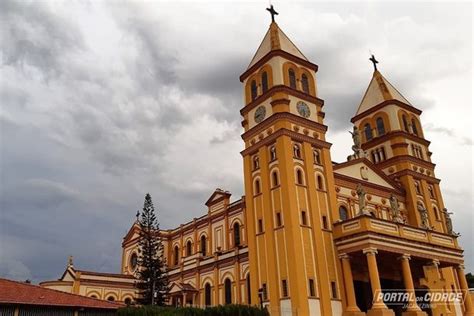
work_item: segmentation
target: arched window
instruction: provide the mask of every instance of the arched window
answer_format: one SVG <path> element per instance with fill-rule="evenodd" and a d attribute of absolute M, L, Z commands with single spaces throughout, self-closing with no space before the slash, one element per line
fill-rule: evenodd
<path fill-rule="evenodd" d="M 273 171 L 272 174 L 272 182 L 274 187 L 278 186 L 279 185 L 279 181 L 278 174 L 276 171 Z"/>
<path fill-rule="evenodd" d="M 378 136 L 381 136 L 385 134 L 385 129 L 383 119 L 380 117 L 376 119 L 376 123 Z"/>
<path fill-rule="evenodd" d="M 374 163 L 378 162 L 377 159 L 377 157 L 374 150 L 372 150 L 371 153 L 372 162 Z"/>
<path fill-rule="evenodd" d="M 241 241 L 240 231 L 240 227 L 239 223 L 236 222 L 233 226 L 234 242 L 234 246 L 236 246 L 236 247 L 240 245 Z"/>
<path fill-rule="evenodd" d="M 306 211 L 301 211 L 301 224 L 303 225 L 307 225 L 307 218 Z"/>
<path fill-rule="evenodd" d="M 210 306 L 211 304 L 211 285 L 208 283 L 206 283 L 205 288 L 205 306 Z"/>
<path fill-rule="evenodd" d="M 257 179 L 255 182 L 255 194 L 260 194 L 261 190 L 260 189 L 260 181 Z"/>
<path fill-rule="evenodd" d="M 267 72 L 263 72 L 261 76 L 262 88 L 262 93 L 263 93 L 267 92 L 268 88 L 268 77 Z"/>
<path fill-rule="evenodd" d="M 438 210 L 437 207 L 433 206 L 433 210 L 436 218 L 438 220 L 440 220 L 440 215 Z"/>
<path fill-rule="evenodd" d="M 255 100 L 257 97 L 258 93 L 257 88 L 257 84 L 255 80 L 254 79 L 251 83 L 251 96 L 252 100 Z"/>
<path fill-rule="evenodd" d="M 115 298 L 113 296 L 109 296 L 107 299 L 107 301 L 115 301 Z"/>
<path fill-rule="evenodd" d="M 248 273 L 246 278 L 246 282 L 247 298 L 247 304 L 250 305 L 251 305 L 251 296 L 250 279 L 250 273 Z"/>
<path fill-rule="evenodd" d="M 207 246 L 206 236 L 204 235 L 202 235 L 200 241 L 200 246 L 202 255 L 205 256 L 207 252 L 206 246 Z"/>
<path fill-rule="evenodd" d="M 225 294 L 225 305 L 232 304 L 232 287 L 231 280 L 227 278 L 224 282 Z"/>
<path fill-rule="evenodd" d="M 382 162 L 384 160 L 386 160 L 386 155 L 384 147 L 381 147 L 380 150 L 380 154 Z"/>
<path fill-rule="evenodd" d="M 259 158 L 257 155 L 253 157 L 253 164 L 254 170 L 259 169 Z"/>
<path fill-rule="evenodd" d="M 186 252 L 187 256 L 191 256 L 192 254 L 192 242 L 189 240 L 186 245 Z"/>
<path fill-rule="evenodd" d="M 405 115 L 402 115 L 402 119 L 403 127 L 406 132 L 409 132 L 408 123 L 407 119 Z"/>
<path fill-rule="evenodd" d="M 414 181 L 416 182 L 414 183 L 416 192 L 418 195 L 421 195 L 421 190 L 420 185 L 418 181 Z"/>
<path fill-rule="evenodd" d="M 179 247 L 177 246 L 175 246 L 174 251 L 174 265 L 178 265 L 179 261 Z"/>
<path fill-rule="evenodd" d="M 133 253 L 130 258 L 130 265 L 132 270 L 134 271 L 136 268 L 138 264 L 138 257 L 136 253 Z"/>
<path fill-rule="evenodd" d="M 295 73 L 293 69 L 289 69 L 288 71 L 289 79 L 289 83 L 291 88 L 296 89 L 296 78 Z"/>
<path fill-rule="evenodd" d="M 340 206 L 339 208 L 339 212 L 340 220 L 344 220 L 343 221 L 348 219 L 348 212 L 346 207 L 344 206 Z"/>
<path fill-rule="evenodd" d="M 299 169 L 297 169 L 296 174 L 296 180 L 297 184 L 303 185 L 304 184 L 303 179 L 303 174 L 301 170 Z"/>
<path fill-rule="evenodd" d="M 124 301 L 124 303 L 128 306 L 129 304 L 130 306 L 132 302 L 131 298 L 126 298 Z"/>
<path fill-rule="evenodd" d="M 321 164 L 321 159 L 319 150 L 315 149 L 313 150 L 313 154 L 314 162 L 317 164 Z"/>
<path fill-rule="evenodd" d="M 89 296 L 92 298 L 98 299 L 96 298 L 98 298 L 97 295 L 94 294 Z"/>
<path fill-rule="evenodd" d="M 369 123 L 367 123 L 366 125 L 365 123 L 364 130 L 366 141 L 370 141 L 373 137 L 372 133 L 372 129 Z"/>
<path fill-rule="evenodd" d="M 308 78 L 306 74 L 303 74 L 301 78 L 302 88 L 305 93 L 309 94 L 309 83 Z"/>
<path fill-rule="evenodd" d="M 276 151 L 276 147 L 275 146 L 271 146 L 270 149 L 270 160 L 273 161 L 277 159 Z"/>
<path fill-rule="evenodd" d="M 412 119 L 411 124 L 412 122 L 412 129 L 414 134 L 418 136 L 418 132 L 417 125 L 415 119 Z"/>
<path fill-rule="evenodd" d="M 434 199 L 435 198 L 434 189 L 432 185 L 429 185 L 428 188 L 430 196 L 430 197 Z"/>
<path fill-rule="evenodd" d="M 319 190 L 323 190 L 324 189 L 323 180 L 321 176 L 319 174 L 317 177 L 317 185 Z"/>
<path fill-rule="evenodd" d="M 301 159 L 301 150 L 300 145 L 296 144 L 294 144 L 293 149 L 294 153 L 294 157 L 297 158 Z"/>

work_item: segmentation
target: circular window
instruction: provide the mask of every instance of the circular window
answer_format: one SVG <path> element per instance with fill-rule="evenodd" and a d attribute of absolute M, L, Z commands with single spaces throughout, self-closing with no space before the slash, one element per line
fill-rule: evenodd
<path fill-rule="evenodd" d="M 136 253 L 133 253 L 130 258 L 130 265 L 132 270 L 135 270 L 138 264 L 138 257 Z"/>

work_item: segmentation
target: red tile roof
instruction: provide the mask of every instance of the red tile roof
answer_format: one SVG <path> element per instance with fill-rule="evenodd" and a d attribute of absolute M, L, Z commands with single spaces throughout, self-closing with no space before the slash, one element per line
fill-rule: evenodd
<path fill-rule="evenodd" d="M 43 288 L 39 286 L 0 278 L 0 304 L 27 305 L 57 306 L 66 307 L 76 307 L 96 309 L 117 309 L 124 306 L 123 304 L 115 302 L 111 302 L 82 296 L 63 292 L 55 290 Z"/>

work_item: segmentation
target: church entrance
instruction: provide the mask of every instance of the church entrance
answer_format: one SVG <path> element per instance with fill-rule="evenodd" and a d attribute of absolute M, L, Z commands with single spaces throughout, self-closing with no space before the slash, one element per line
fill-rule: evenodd
<path fill-rule="evenodd" d="M 384 292 L 385 293 L 395 292 L 393 293 L 401 292 L 405 292 L 405 288 L 403 282 L 399 280 L 385 279 L 381 279 L 381 285 Z M 389 309 L 392 309 L 395 313 L 396 316 L 401 316 L 405 308 L 404 307 L 405 303 L 402 301 L 393 301 L 387 302 L 389 301 L 385 302 L 385 303 Z"/>
<path fill-rule="evenodd" d="M 372 296 L 370 284 L 369 282 L 355 280 L 354 282 L 354 286 L 356 297 L 356 301 L 357 305 L 360 309 L 363 312 L 367 312 L 370 307 L 371 307 L 372 301 Z"/>
<path fill-rule="evenodd" d="M 354 281 L 354 285 L 356 297 L 356 301 L 358 306 L 362 312 L 367 312 L 371 307 L 373 298 L 370 283 L 366 281 L 358 281 Z M 389 292 L 392 290 L 403 290 L 404 286 L 402 282 L 398 280 L 385 279 L 381 279 L 381 286 L 384 293 Z M 404 310 L 402 302 L 385 302 L 388 308 L 393 310 L 396 316 L 401 316 Z"/>

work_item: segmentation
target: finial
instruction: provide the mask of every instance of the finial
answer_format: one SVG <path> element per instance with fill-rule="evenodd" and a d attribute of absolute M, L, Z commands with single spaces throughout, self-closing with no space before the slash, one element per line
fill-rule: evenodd
<path fill-rule="evenodd" d="M 139 218 L 140 213 L 138 209 L 136 215 L 136 219 L 138 222 Z"/>
<path fill-rule="evenodd" d="M 274 5 L 270 5 L 270 8 L 266 8 L 266 10 L 270 12 L 272 20 L 272 23 L 276 22 L 275 21 L 275 15 L 278 15 L 278 12 L 276 12 L 273 6 Z"/>
<path fill-rule="evenodd" d="M 374 58 L 376 57 L 372 54 L 371 53 L 371 58 L 368 59 L 372 62 L 374 67 L 374 71 L 377 71 L 377 65 L 375 65 L 379 62 Z"/>
<path fill-rule="evenodd" d="M 68 258 L 68 265 L 66 266 L 70 267 L 73 267 L 73 256 L 70 255 Z"/>

